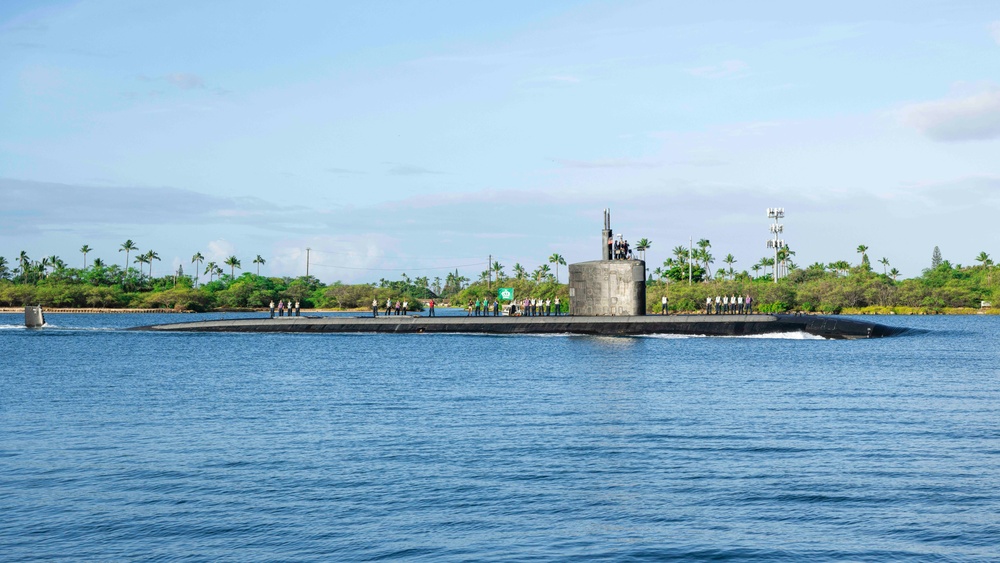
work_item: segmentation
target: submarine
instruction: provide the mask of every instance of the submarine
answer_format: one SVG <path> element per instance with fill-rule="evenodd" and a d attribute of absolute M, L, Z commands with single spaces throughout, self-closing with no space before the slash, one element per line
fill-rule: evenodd
<path fill-rule="evenodd" d="M 749 314 L 745 315 L 569 316 L 547 317 L 439 317 L 417 316 L 361 317 L 326 317 L 312 316 L 271 318 L 265 317 L 201 321 L 135 327 L 129 330 L 165 332 L 309 333 L 478 334 L 510 335 L 515 334 L 565 334 L 603 336 L 633 336 L 667 334 L 697 336 L 750 336 L 800 332 L 827 339 L 857 339 L 880 338 L 904 334 L 908 329 L 894 327 L 852 319 L 825 316 Z"/>
<path fill-rule="evenodd" d="M 568 316 L 474 317 L 449 316 L 433 317 L 420 315 L 371 317 L 318 316 L 290 317 L 259 317 L 166 324 L 137 327 L 131 330 L 169 332 L 320 333 L 378 333 L 417 334 L 464 333 L 504 335 L 511 334 L 566 334 L 608 336 L 635 336 L 664 334 L 700 336 L 749 336 L 800 332 L 827 339 L 858 339 L 879 338 L 904 334 L 909 330 L 853 319 L 825 316 L 777 314 L 734 314 L 646 315 L 646 270 L 644 260 L 635 260 L 614 252 L 614 235 L 610 223 L 610 211 L 605 208 L 600 260 L 569 264 L 570 311 Z"/>

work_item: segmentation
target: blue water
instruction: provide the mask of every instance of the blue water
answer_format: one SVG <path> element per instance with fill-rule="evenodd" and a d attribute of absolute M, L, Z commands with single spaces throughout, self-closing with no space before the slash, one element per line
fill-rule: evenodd
<path fill-rule="evenodd" d="M 831 341 L 800 338 L 725 338 L 432 335 L 173 334 L 117 331 L 120 327 L 208 318 L 204 315 L 52 315 L 45 330 L 20 329 L 24 315 L 0 315 L 0 559 L 7 560 L 533 560 L 981 560 L 1000 560 L 1000 317 L 881 317 L 878 322 L 930 330 L 923 334 L 869 341 Z"/>

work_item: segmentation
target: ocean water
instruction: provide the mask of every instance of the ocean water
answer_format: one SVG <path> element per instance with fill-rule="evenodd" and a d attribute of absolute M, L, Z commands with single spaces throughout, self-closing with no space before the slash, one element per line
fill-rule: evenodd
<path fill-rule="evenodd" d="M 200 319 L 210 315 L 49 315 L 44 330 L 21 329 L 23 315 L 0 315 L 0 560 L 362 561 L 367 560 L 486 561 L 645 560 L 973 561 L 1000 560 L 1000 317 L 879 317 L 876 322 L 925 329 L 922 333 L 869 341 L 827 341 L 801 336 L 761 338 L 430 335 L 160 334 L 117 330 L 129 326 Z"/>

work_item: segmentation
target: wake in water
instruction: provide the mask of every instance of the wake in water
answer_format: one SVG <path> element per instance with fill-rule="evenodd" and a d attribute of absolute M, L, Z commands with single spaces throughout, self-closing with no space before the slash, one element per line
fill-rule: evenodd
<path fill-rule="evenodd" d="M 801 331 L 794 332 L 778 332 L 761 334 L 721 336 L 705 335 L 664 334 L 646 335 L 639 336 L 646 338 L 671 339 L 708 338 L 756 339 L 763 339 L 802 340 L 829 340 L 826 338 Z"/>
<path fill-rule="evenodd" d="M 820 336 L 811 334 L 801 331 L 795 332 L 779 332 L 749 335 L 735 335 L 731 336 L 699 334 L 695 335 L 687 334 L 658 334 L 636 335 L 593 335 L 574 333 L 500 333 L 462 332 L 432 333 L 413 333 L 425 336 L 468 336 L 492 338 L 564 338 L 568 337 L 595 338 L 643 338 L 666 339 L 717 338 L 746 339 L 813 340 L 831 340 Z M 342 333 L 366 337 L 367 333 Z"/>
<path fill-rule="evenodd" d="M 54 325 L 46 322 L 42 327 L 36 327 L 30 329 L 23 325 L 11 324 L 6 324 L 0 325 L 0 331 L 7 330 L 44 330 L 47 332 L 72 332 L 77 331 L 81 332 L 104 331 L 120 331 L 120 328 L 112 327 L 78 327 Z"/>

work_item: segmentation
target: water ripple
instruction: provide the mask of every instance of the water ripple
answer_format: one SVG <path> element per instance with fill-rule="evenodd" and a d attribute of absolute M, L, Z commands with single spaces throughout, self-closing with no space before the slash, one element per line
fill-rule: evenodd
<path fill-rule="evenodd" d="M 872 561 L 996 560 L 996 538 L 1000 536 L 1000 359 L 998 318 L 891 318 L 925 332 L 916 337 L 857 342 L 786 339 L 517 337 L 487 338 L 465 335 L 158 335 L 112 330 L 135 323 L 135 316 L 59 316 L 59 330 L 5 330 L 0 338 L 5 365 L 0 385 L 0 560 L 355 560 Z"/>

